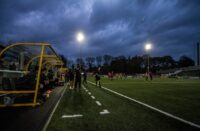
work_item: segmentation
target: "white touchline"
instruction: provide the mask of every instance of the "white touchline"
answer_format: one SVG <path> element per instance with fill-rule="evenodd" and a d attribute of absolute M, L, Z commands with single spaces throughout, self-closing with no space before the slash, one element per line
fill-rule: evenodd
<path fill-rule="evenodd" d="M 159 109 L 147 104 L 132 98 L 124 95 L 122 94 L 107 88 L 102 86 L 102 89 L 106 90 L 110 92 L 125 98 L 129 100 L 133 101 L 139 104 L 151 109 L 164 115 L 172 118 L 179 121 L 192 126 L 198 128 L 200 128 L 200 125 L 194 123 L 179 117 L 164 111 Z M 90 81 L 87 81 L 93 85 L 97 85 L 96 84 Z"/>
<path fill-rule="evenodd" d="M 95 97 L 93 96 L 90 97 L 93 99 L 95 99 Z"/>
<path fill-rule="evenodd" d="M 100 113 L 101 115 L 105 114 L 109 114 L 110 112 L 106 109 L 105 109 L 101 112 Z"/>
<path fill-rule="evenodd" d="M 96 104 L 99 106 L 103 105 L 98 101 L 96 101 Z"/>
<path fill-rule="evenodd" d="M 70 118 L 83 117 L 83 115 L 81 114 L 75 114 L 73 115 L 63 115 L 62 118 Z"/>
<path fill-rule="evenodd" d="M 87 92 L 88 92 L 87 88 L 83 85 L 82 84 L 83 89 Z"/>
<path fill-rule="evenodd" d="M 96 104 L 99 106 L 103 105 L 98 101 L 96 101 Z M 93 99 L 95 99 L 95 97 L 93 96 L 90 97 Z M 91 92 L 88 92 L 89 95 L 91 95 Z M 85 86 L 83 85 L 82 85 L 83 87 Z"/>
<path fill-rule="evenodd" d="M 53 115 L 55 112 L 63 96 L 65 92 L 67 87 L 64 87 L 64 89 L 61 95 L 54 108 L 49 117 L 42 130 L 42 131 L 46 131 L 49 124 L 53 116 Z"/>

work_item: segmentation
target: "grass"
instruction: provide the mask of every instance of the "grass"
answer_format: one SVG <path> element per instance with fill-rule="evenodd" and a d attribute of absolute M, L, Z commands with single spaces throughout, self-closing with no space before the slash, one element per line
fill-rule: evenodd
<path fill-rule="evenodd" d="M 141 79 L 129 80 L 131 79 L 123 80 L 119 80 L 111 81 L 107 79 L 103 79 L 102 82 L 104 86 L 108 88 L 126 95 L 130 97 L 141 101 L 158 108 L 173 114 L 194 122 L 200 124 L 200 110 L 199 112 L 200 106 L 200 80 L 189 80 L 183 79 L 179 80 L 175 79 L 156 79 L 151 82 Z"/>
<path fill-rule="evenodd" d="M 102 130 L 119 131 L 123 130 L 127 131 L 132 130 L 149 130 L 156 131 L 154 130 L 171 131 L 176 131 L 180 130 L 183 131 L 194 130 L 196 129 L 158 113 L 149 109 L 138 104 L 125 99 L 89 84 L 86 87 L 96 98 L 94 101 L 83 89 L 79 92 L 74 91 L 67 89 L 65 94 L 62 99 L 51 121 L 47 130 L 50 131 L 64 131 L 68 130 L 74 131 L 78 131 L 82 130 L 91 131 L 95 130 L 96 131 Z M 107 79 L 103 78 L 102 81 L 103 86 L 121 93 L 146 103 L 163 110 L 168 112 L 199 124 L 200 118 L 199 104 L 200 96 L 200 81 L 196 80 L 184 80 L 162 79 L 156 79 L 152 82 L 147 82 L 142 79 L 117 80 L 111 81 Z M 81 114 L 84 116 L 80 118 L 67 118 L 63 119 L 61 115 L 71 115 L 73 114 Z M 100 115 L 99 113 L 104 109 L 109 110 L 110 114 Z M 95 102 L 95 100 L 101 101 L 102 106 L 98 106 Z M 93 81 L 93 78 L 89 80 Z"/>

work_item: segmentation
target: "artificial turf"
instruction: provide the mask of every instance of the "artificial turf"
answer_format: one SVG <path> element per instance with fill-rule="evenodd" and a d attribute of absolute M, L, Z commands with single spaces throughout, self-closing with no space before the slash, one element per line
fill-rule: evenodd
<path fill-rule="evenodd" d="M 103 86 L 107 87 L 108 88 L 121 93 L 130 97 L 138 100 L 170 113 L 174 115 L 179 116 L 187 120 L 200 124 L 200 102 L 199 104 L 200 98 L 200 80 L 178 79 L 159 78 L 155 79 L 152 81 L 146 81 L 143 79 L 131 79 L 121 80 L 119 79 L 111 81 L 109 79 L 103 78 L 102 81 Z"/>
<path fill-rule="evenodd" d="M 175 131 L 179 130 L 183 131 L 194 130 L 196 129 L 171 118 L 165 116 L 149 109 L 138 104 L 106 91 L 88 83 L 86 87 L 96 99 L 92 99 L 83 89 L 79 92 L 72 90 L 67 89 L 48 127 L 47 131 L 67 131 L 65 130 L 78 131 L 82 130 L 89 131 L 96 131 L 100 130 L 119 131 L 123 130 L 127 131 L 138 130 L 150 130 Z M 198 110 L 200 105 L 198 102 L 200 99 L 200 81 L 196 80 L 181 80 L 161 79 L 157 79 L 152 82 L 147 82 L 142 79 L 138 79 L 116 80 L 111 81 L 103 77 L 102 81 L 102 85 L 108 88 L 124 94 L 131 97 L 173 114 L 194 122 L 198 124 L 200 112 Z M 62 118 L 62 115 L 72 115 L 75 114 L 81 114 L 84 116 L 80 118 Z M 106 109 L 111 113 L 102 115 L 98 114 L 104 109 Z M 102 103 L 102 106 L 98 106 L 95 102 L 97 100 Z M 89 79 L 92 81 L 94 79 Z"/>

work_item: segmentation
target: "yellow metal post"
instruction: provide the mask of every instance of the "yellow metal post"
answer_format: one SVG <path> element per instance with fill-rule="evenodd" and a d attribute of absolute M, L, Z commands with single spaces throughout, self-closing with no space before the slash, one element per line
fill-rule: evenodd
<path fill-rule="evenodd" d="M 37 100 L 37 98 L 39 87 L 40 81 L 40 77 L 42 65 L 44 52 L 45 45 L 42 45 L 41 53 L 40 58 L 39 66 L 37 78 L 35 92 L 34 97 L 34 101 L 33 102 L 35 107 L 37 103 L 36 104 Z"/>

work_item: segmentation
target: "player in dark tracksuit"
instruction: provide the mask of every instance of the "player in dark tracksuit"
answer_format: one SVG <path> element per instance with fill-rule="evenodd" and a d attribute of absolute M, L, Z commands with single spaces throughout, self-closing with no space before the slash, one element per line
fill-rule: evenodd
<path fill-rule="evenodd" d="M 87 84 L 87 75 L 86 71 L 84 71 L 83 76 L 83 84 Z"/>
<path fill-rule="evenodd" d="M 80 89 L 81 87 L 81 72 L 80 67 L 78 64 L 77 67 L 75 70 L 75 81 L 74 88 L 76 89 Z"/>
<path fill-rule="evenodd" d="M 99 72 L 98 71 L 95 75 L 96 86 L 97 86 L 101 87 L 100 76 Z"/>
<path fill-rule="evenodd" d="M 69 82 L 69 87 L 70 89 L 74 89 L 74 84 L 73 86 L 74 82 L 74 73 L 72 69 L 70 69 L 68 74 Z"/>

